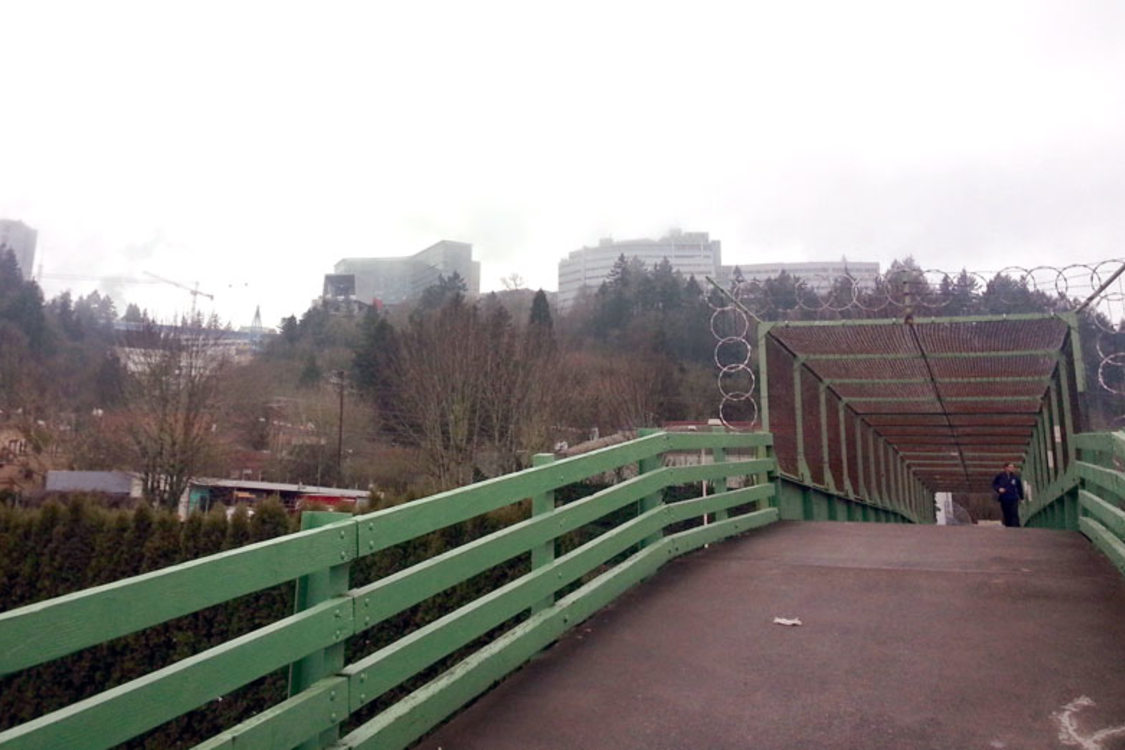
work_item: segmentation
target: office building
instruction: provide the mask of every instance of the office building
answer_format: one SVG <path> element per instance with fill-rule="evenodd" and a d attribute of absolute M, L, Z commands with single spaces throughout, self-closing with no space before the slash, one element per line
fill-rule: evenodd
<path fill-rule="evenodd" d="M 611 238 L 603 238 L 595 247 L 585 247 L 571 252 L 568 257 L 559 262 L 558 279 L 559 288 L 558 301 L 561 308 L 569 307 L 578 296 L 583 287 L 594 292 L 608 277 L 611 269 L 621 255 L 628 259 L 637 258 L 650 268 L 667 258 L 673 269 L 687 276 L 695 276 L 702 284 L 704 276 L 716 276 L 721 268 L 721 244 L 719 240 L 711 240 L 706 232 L 683 232 L 673 229 L 668 235 L 657 240 L 647 239 L 615 241 Z"/>
<path fill-rule="evenodd" d="M 853 262 L 842 259 L 838 261 L 824 261 L 780 263 L 740 264 L 722 267 L 716 281 L 725 287 L 730 287 L 736 267 L 745 281 L 764 280 L 779 277 L 783 272 L 804 282 L 810 288 L 818 292 L 824 292 L 831 288 L 838 279 L 849 277 L 853 279 L 857 287 L 871 289 L 880 273 L 878 262 Z"/>
<path fill-rule="evenodd" d="M 365 304 L 395 304 L 419 297 L 426 288 L 437 283 L 439 275 L 448 278 L 456 272 L 465 283 L 470 296 L 480 294 L 480 262 L 472 259 L 472 244 L 443 240 L 411 256 L 396 257 L 345 258 L 336 263 L 333 274 L 325 277 L 325 295 L 346 293 L 350 288 L 355 299 Z"/>
<path fill-rule="evenodd" d="M 37 239 L 37 231 L 20 221 L 0 219 L 0 247 L 5 247 L 13 251 L 18 265 L 25 280 L 31 279 L 34 271 L 34 264 Z"/>

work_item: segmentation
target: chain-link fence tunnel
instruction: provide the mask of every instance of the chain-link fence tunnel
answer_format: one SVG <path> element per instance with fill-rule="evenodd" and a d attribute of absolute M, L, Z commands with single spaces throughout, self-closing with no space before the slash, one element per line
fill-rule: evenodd
<path fill-rule="evenodd" d="M 773 432 L 779 470 L 804 484 L 835 496 L 901 509 L 919 522 L 933 519 L 933 493 L 989 491 L 992 477 L 1009 461 L 1020 465 L 1033 494 L 1059 478 L 1074 459 L 1073 434 L 1080 428 L 1079 395 L 1084 386 L 1076 316 L 1071 313 L 900 320 L 761 322 L 758 331 L 759 375 L 762 429 Z"/>

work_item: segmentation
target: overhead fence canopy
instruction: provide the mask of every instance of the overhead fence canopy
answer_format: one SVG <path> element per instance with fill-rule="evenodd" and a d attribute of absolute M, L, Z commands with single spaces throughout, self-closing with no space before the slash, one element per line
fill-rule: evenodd
<path fill-rule="evenodd" d="M 995 317 L 766 322 L 759 323 L 759 370 L 763 429 L 773 432 L 778 463 L 784 472 L 839 492 L 878 497 L 923 487 L 927 492 L 988 492 L 992 478 L 1008 461 L 1023 465 L 1025 478 L 1035 487 L 1047 486 L 1074 458 L 1069 436 L 1074 433 L 1079 391 L 1083 389 L 1076 316 L 1071 313 Z"/>

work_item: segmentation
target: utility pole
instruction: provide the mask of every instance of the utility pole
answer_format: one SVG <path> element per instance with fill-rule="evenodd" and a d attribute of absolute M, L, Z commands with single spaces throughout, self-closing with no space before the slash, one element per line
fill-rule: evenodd
<path fill-rule="evenodd" d="M 346 374 L 344 370 L 336 370 L 334 373 L 334 383 L 338 389 L 339 406 L 338 417 L 337 452 L 336 458 L 337 476 L 337 486 L 342 486 L 343 482 L 342 463 L 342 444 L 344 401 L 344 393 L 346 382 Z"/>

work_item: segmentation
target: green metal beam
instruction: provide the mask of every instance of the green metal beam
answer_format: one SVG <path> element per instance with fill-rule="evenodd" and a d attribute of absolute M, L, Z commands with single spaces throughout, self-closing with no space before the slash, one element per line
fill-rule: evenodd
<path fill-rule="evenodd" d="M 1086 378 L 1078 316 L 1075 312 L 1068 312 L 1061 315 L 1067 321 L 1070 328 L 1068 339 L 1071 348 L 1069 360 L 1073 364 L 1077 393 L 1083 393 L 1086 389 Z"/>
<path fill-rule="evenodd" d="M 820 422 L 822 471 L 824 479 L 824 485 L 833 492 L 837 492 L 837 484 L 832 473 L 829 457 L 829 440 L 827 414 L 827 387 L 822 381 L 818 384 L 819 416 Z"/>
<path fill-rule="evenodd" d="M 913 397 L 909 396 L 864 396 L 860 397 L 841 397 L 847 403 L 892 402 L 937 402 L 936 398 L 924 396 Z M 948 402 L 1017 402 L 1021 401 L 1036 402 L 1041 398 L 1037 396 L 967 396 L 951 397 L 947 396 L 943 399 Z"/>
<path fill-rule="evenodd" d="M 1054 357 L 1058 355 L 1058 351 L 1053 349 L 1030 349 L 1028 350 L 930 353 L 925 355 L 931 359 L 961 359 L 1002 358 L 1032 356 Z M 921 354 L 913 353 L 862 353 L 846 354 L 838 353 L 808 354 L 802 355 L 807 361 L 836 361 L 855 360 L 860 361 L 881 360 L 922 360 Z"/>
<path fill-rule="evenodd" d="M 769 398 L 768 389 L 768 368 L 766 339 L 771 326 L 768 322 L 760 322 L 758 326 L 758 367 L 759 401 L 760 418 L 763 431 L 770 432 Z"/>
<path fill-rule="evenodd" d="M 1021 321 L 1040 320 L 1057 320 L 1068 324 L 1074 313 L 1064 312 L 1062 313 L 1025 313 L 997 315 L 974 315 L 968 316 L 915 318 L 912 324 L 916 326 L 958 324 L 985 322 Z M 772 322 L 772 326 L 778 328 L 854 327 L 871 326 L 901 326 L 904 322 L 899 318 L 868 318 L 866 319 L 831 320 L 801 320 Z"/>
<path fill-rule="evenodd" d="M 1064 434 L 1066 435 L 1067 467 L 1075 462 L 1076 452 L 1073 438 L 1074 432 L 1074 416 L 1072 412 L 1072 405 L 1069 376 L 1066 366 L 1060 366 L 1058 370 L 1060 383 L 1060 396 L 1062 404 Z"/>
<path fill-rule="evenodd" d="M 847 434 L 846 407 L 841 400 L 838 405 L 839 441 L 843 471 L 843 483 L 845 491 L 849 496 L 854 496 L 854 490 L 850 475 L 849 464 L 849 458 Z"/>
<path fill-rule="evenodd" d="M 856 414 L 854 425 L 854 429 L 856 452 L 856 462 L 858 474 L 857 481 L 859 493 L 866 498 L 870 496 L 865 470 L 864 451 L 862 428 L 865 424 L 860 417 Z"/>
<path fill-rule="evenodd" d="M 801 371 L 803 364 L 803 358 L 799 356 L 795 359 L 792 374 L 795 428 L 797 449 L 797 461 L 800 478 L 807 482 L 811 482 L 811 474 L 806 460 L 803 411 L 803 390 L 801 386 Z"/>
<path fill-rule="evenodd" d="M 880 378 L 876 376 L 868 378 L 827 378 L 822 381 L 829 385 L 858 385 L 867 384 L 890 385 L 927 384 L 931 381 L 927 378 Z M 954 383 L 1006 383 L 1021 382 L 1046 383 L 1051 377 L 1047 375 L 1042 376 L 1013 376 L 1007 377 L 999 376 L 960 377 L 939 378 L 939 384 Z"/>

